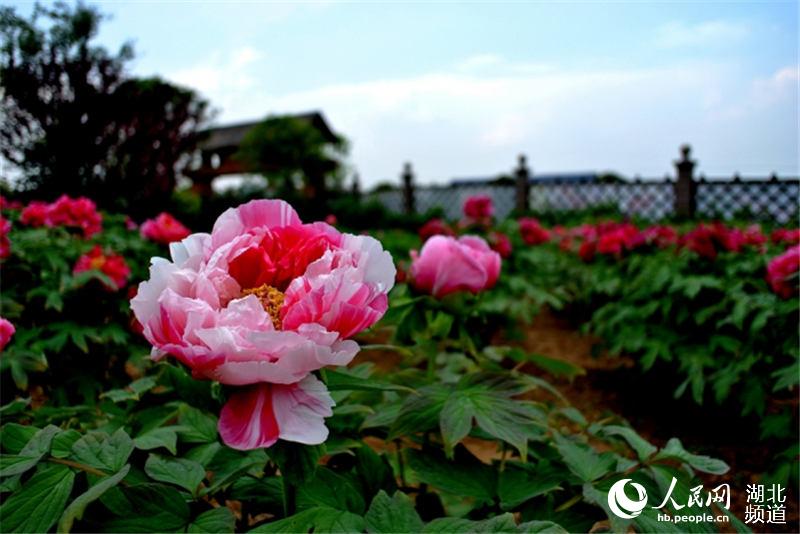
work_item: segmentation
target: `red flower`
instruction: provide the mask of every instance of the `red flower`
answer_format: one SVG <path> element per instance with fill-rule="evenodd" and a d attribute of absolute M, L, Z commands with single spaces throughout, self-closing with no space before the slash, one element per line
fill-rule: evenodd
<path fill-rule="evenodd" d="M 102 218 L 93 201 L 84 197 L 73 199 L 63 194 L 59 199 L 50 204 L 38 201 L 31 202 L 22 212 L 20 218 L 20 223 L 32 226 L 62 226 L 79 228 L 87 238 L 99 232 L 102 228 Z"/>
<path fill-rule="evenodd" d="M 521 218 L 519 221 L 519 225 L 520 233 L 524 242 L 529 245 L 538 245 L 546 242 L 550 240 L 550 232 L 541 226 L 538 220 L 533 218 Z"/>
<path fill-rule="evenodd" d="M 48 217 L 50 225 L 60 226 L 75 227 L 80 228 L 87 238 L 101 231 L 102 227 L 102 217 L 97 211 L 95 203 L 86 197 L 80 197 L 76 199 L 72 199 L 66 195 L 63 195 L 53 203 L 48 206 Z"/>
<path fill-rule="evenodd" d="M 431 219 L 422 226 L 419 231 L 419 237 L 423 242 L 435 235 L 455 236 L 455 233 L 449 225 L 441 219 Z"/>
<path fill-rule="evenodd" d="M 8 343 L 15 332 L 15 328 L 11 322 L 4 318 L 0 316 L 0 353 Z"/>
<path fill-rule="evenodd" d="M 678 232 L 673 228 L 668 226 L 650 226 L 642 232 L 642 236 L 646 244 L 654 245 L 661 249 L 675 244 L 678 242 L 679 238 Z"/>
<path fill-rule="evenodd" d="M 783 228 L 774 230 L 771 235 L 770 238 L 773 243 L 778 244 L 795 245 L 800 244 L 800 229 L 785 229 Z"/>
<path fill-rule="evenodd" d="M 797 295 L 798 281 L 798 272 L 800 269 L 800 245 L 791 248 L 782 254 L 772 259 L 767 266 L 767 274 L 766 279 L 773 291 L 782 298 L 786 299 Z"/>
<path fill-rule="evenodd" d="M 588 240 L 581 243 L 578 253 L 581 259 L 585 262 L 589 262 L 593 260 L 596 250 L 596 243 L 593 241 L 588 241 Z"/>
<path fill-rule="evenodd" d="M 512 252 L 512 245 L 508 236 L 499 232 L 491 232 L 488 240 L 491 248 L 503 258 L 508 258 Z"/>
<path fill-rule="evenodd" d="M 90 252 L 81 256 L 76 263 L 73 270 L 73 274 L 78 274 L 85 271 L 94 270 L 100 271 L 111 279 L 111 283 L 105 282 L 104 285 L 108 291 L 116 291 L 125 286 L 130 275 L 130 269 L 122 256 L 113 254 L 105 255 L 99 245 L 95 245 Z"/>
<path fill-rule="evenodd" d="M 8 235 L 11 229 L 11 223 L 0 215 L 0 259 L 7 258 L 10 254 L 10 241 Z"/>
<path fill-rule="evenodd" d="M 51 225 L 49 219 L 49 206 L 47 203 L 39 201 L 32 201 L 23 209 L 19 220 L 22 224 L 36 227 L 46 225 Z"/>
<path fill-rule="evenodd" d="M 179 241 L 190 235 L 190 230 L 168 213 L 163 212 L 154 219 L 147 219 L 141 226 L 141 233 L 143 237 L 156 242 L 164 244 L 168 244 L 172 242 Z"/>
<path fill-rule="evenodd" d="M 493 202 L 491 197 L 487 195 L 475 195 L 467 198 L 463 206 L 463 211 L 466 217 L 473 220 L 480 220 L 490 218 L 492 217 L 494 213 Z"/>

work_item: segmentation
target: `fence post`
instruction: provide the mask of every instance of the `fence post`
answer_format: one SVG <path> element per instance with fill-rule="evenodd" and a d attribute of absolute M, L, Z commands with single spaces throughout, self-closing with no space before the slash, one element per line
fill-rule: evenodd
<path fill-rule="evenodd" d="M 674 186 L 675 199 L 674 209 L 676 216 L 690 218 L 694 216 L 696 207 L 696 183 L 694 180 L 693 171 L 696 165 L 696 161 L 690 159 L 691 148 L 689 144 L 685 144 L 680 147 L 681 155 L 681 159 L 674 162 L 677 173 L 677 179 Z"/>
<path fill-rule="evenodd" d="M 518 158 L 518 166 L 515 172 L 515 183 L 516 187 L 515 194 L 515 208 L 518 213 L 523 213 L 529 210 L 529 200 L 530 186 L 529 179 L 530 173 L 526 163 L 526 158 L 524 154 L 520 154 Z"/>
<path fill-rule="evenodd" d="M 361 199 L 361 195 L 359 175 L 358 173 L 354 173 L 351 189 L 351 193 L 353 197 L 357 201 Z"/>
<path fill-rule="evenodd" d="M 404 209 L 407 214 L 411 214 L 415 213 L 415 203 L 414 186 L 413 182 L 414 176 L 410 162 L 406 162 L 401 176 L 403 189 Z"/>

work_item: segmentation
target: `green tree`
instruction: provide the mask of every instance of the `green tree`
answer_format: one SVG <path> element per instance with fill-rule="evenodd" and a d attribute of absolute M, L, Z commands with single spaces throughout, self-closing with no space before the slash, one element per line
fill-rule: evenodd
<path fill-rule="evenodd" d="M 90 193 L 102 206 L 138 210 L 156 209 L 159 202 L 135 203 L 166 198 L 174 185 L 175 174 L 196 142 L 198 124 L 204 120 L 207 106 L 191 92 L 157 80 L 138 80 L 125 75 L 125 65 L 133 56 L 132 46 L 125 43 L 115 55 L 93 43 L 104 15 L 80 3 L 73 8 L 61 2 L 50 7 L 35 6 L 29 20 L 20 16 L 10 7 L 0 8 L 0 87 L 2 102 L 0 114 L 0 154 L 23 172 L 20 187 L 44 198 L 66 193 L 74 195 Z"/>
<path fill-rule="evenodd" d="M 348 148 L 345 139 L 339 136 L 332 141 L 325 137 L 322 132 L 307 121 L 292 117 L 269 117 L 249 131 L 243 140 L 235 157 L 251 172 L 259 173 L 267 179 L 269 186 L 281 195 L 292 196 L 303 188 L 306 197 L 324 205 L 328 188 L 342 180 L 343 160 Z"/>

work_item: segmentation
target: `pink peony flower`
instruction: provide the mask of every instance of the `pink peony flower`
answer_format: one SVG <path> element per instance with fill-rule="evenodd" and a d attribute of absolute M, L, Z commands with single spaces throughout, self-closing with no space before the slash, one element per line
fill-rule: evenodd
<path fill-rule="evenodd" d="M 767 274 L 766 278 L 768 283 L 774 292 L 782 298 L 786 299 L 797 295 L 798 285 L 798 271 L 800 271 L 800 244 L 789 249 L 782 254 L 772 259 L 767 266 Z"/>
<path fill-rule="evenodd" d="M 520 233 L 524 242 L 529 245 L 538 245 L 550 241 L 550 232 L 541 226 L 538 220 L 533 218 L 521 218 L 519 221 L 519 227 Z"/>
<path fill-rule="evenodd" d="M 323 418 L 331 415 L 333 402 L 324 385 L 310 373 L 325 366 L 348 364 L 358 351 L 358 344 L 348 338 L 378 322 L 388 307 L 387 294 L 395 281 L 395 269 L 391 257 L 373 237 L 342 234 L 325 223 L 303 224 L 289 204 L 278 200 L 256 200 L 225 212 L 217 219 L 211 234 L 197 233 L 169 246 L 172 260 L 153 258 L 148 281 L 142 283 L 130 304 L 143 329 L 144 336 L 154 345 L 153 359 L 170 354 L 189 367 L 196 378 L 212 379 L 236 387 L 222 410 L 218 428 L 225 444 L 243 450 L 270 446 L 280 439 L 309 444 L 323 443 L 328 433 Z"/>
<path fill-rule="evenodd" d="M 15 328 L 11 322 L 4 318 L 0 316 L 0 351 L 2 351 L 9 342 L 11 338 L 15 332 Z"/>
<path fill-rule="evenodd" d="M 496 252 L 491 250 L 487 243 L 481 238 L 476 236 L 464 236 L 458 239 L 446 236 L 433 236 L 425 242 L 420 252 L 411 251 L 412 262 L 410 274 L 414 288 L 440 298 L 457 291 L 468 291 L 476 293 L 493 287 L 499 276 L 501 265 L 501 256 Z"/>
<path fill-rule="evenodd" d="M 11 222 L 0 215 L 0 259 L 4 259 L 10 256 L 11 251 L 10 248 L 10 241 L 8 235 L 11 230 Z"/>
<path fill-rule="evenodd" d="M 452 236 L 456 234 L 449 225 L 441 219 L 431 219 L 422 226 L 419 230 L 419 237 L 423 242 L 435 235 L 441 235 Z"/>
<path fill-rule="evenodd" d="M 168 213 L 163 212 L 153 219 L 149 219 L 142 223 L 140 230 L 143 237 L 152 241 L 163 244 L 167 244 L 182 240 L 191 234 L 190 230 Z"/>
<path fill-rule="evenodd" d="M 130 269 L 122 256 L 112 254 L 106 255 L 99 245 L 95 245 L 88 253 L 79 257 L 73 269 L 73 274 L 77 274 L 91 270 L 96 270 L 101 272 L 110 278 L 112 283 L 104 283 L 104 287 L 110 291 L 117 291 L 126 285 L 131 273 Z"/>
<path fill-rule="evenodd" d="M 467 198 L 463 206 L 464 215 L 470 219 L 475 220 L 484 220 L 492 217 L 494 213 L 494 210 L 492 198 L 488 195 L 475 195 Z"/>

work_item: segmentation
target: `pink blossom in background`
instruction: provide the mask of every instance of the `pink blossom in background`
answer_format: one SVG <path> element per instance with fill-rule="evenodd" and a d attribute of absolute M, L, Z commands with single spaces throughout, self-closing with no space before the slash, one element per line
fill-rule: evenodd
<path fill-rule="evenodd" d="M 767 281 L 773 291 L 782 298 L 787 299 L 793 296 L 797 296 L 798 286 L 798 271 L 800 271 L 800 245 L 791 248 L 782 254 L 772 259 L 767 266 Z"/>
<path fill-rule="evenodd" d="M 15 328 L 11 322 L 4 318 L 0 316 L 0 351 L 2 351 L 9 342 L 11 338 L 15 332 Z"/>
<path fill-rule="evenodd" d="M 126 229 L 130 231 L 134 231 L 138 229 L 139 227 L 137 223 L 129 216 L 125 216 L 125 225 Z"/>
<path fill-rule="evenodd" d="M 442 235 L 451 236 L 455 235 L 454 230 L 445 222 L 441 219 L 431 219 L 421 227 L 418 233 L 420 238 L 423 242 L 435 235 Z"/>
<path fill-rule="evenodd" d="M 111 284 L 104 282 L 104 287 L 110 291 L 117 291 L 126 285 L 131 273 L 130 269 L 122 256 L 111 254 L 105 254 L 99 245 L 95 245 L 88 253 L 79 257 L 73 269 L 73 274 L 77 274 L 91 270 L 96 270 L 101 272 L 111 279 Z"/>
<path fill-rule="evenodd" d="M 652 226 L 645 229 L 642 233 L 642 237 L 647 244 L 654 245 L 661 249 L 678 243 L 679 239 L 679 234 L 674 228 L 667 226 Z"/>
<path fill-rule="evenodd" d="M 325 221 L 329 225 L 333 226 L 337 225 L 338 221 L 338 220 L 335 214 L 330 214 L 326 216 Z"/>
<path fill-rule="evenodd" d="M 156 218 L 147 220 L 142 223 L 140 230 L 143 237 L 152 241 L 163 244 L 167 244 L 182 240 L 191 234 L 190 230 L 168 213 L 162 212 Z"/>
<path fill-rule="evenodd" d="M 550 241 L 550 232 L 542 226 L 538 220 L 534 218 L 521 218 L 519 221 L 519 228 L 521 236 L 524 242 L 529 245 L 538 245 Z"/>
<path fill-rule="evenodd" d="M 342 234 L 326 223 L 303 224 L 290 205 L 280 200 L 256 200 L 226 211 L 217 220 L 210 234 L 195 233 L 170 246 L 171 260 L 153 257 L 149 280 L 142 283 L 130 304 L 145 336 L 154 345 L 153 356 L 156 360 L 170 354 L 189 367 L 195 378 L 216 380 L 235 387 L 223 409 L 218 426 L 225 444 L 238 449 L 266 448 L 280 439 L 309 444 L 323 443 L 328 434 L 323 418 L 330 416 L 333 402 L 324 385 L 310 373 L 325 366 L 348 364 L 358 351 L 358 344 L 348 338 L 378 322 L 388 307 L 388 293 L 395 283 L 395 269 L 391 257 L 373 237 Z"/>
<path fill-rule="evenodd" d="M 476 293 L 493 287 L 499 276 L 501 265 L 501 258 L 482 238 L 475 236 L 464 236 L 458 239 L 447 236 L 433 236 L 425 242 L 420 252 L 411 251 L 412 263 L 410 273 L 411 283 L 417 290 L 428 293 L 438 298 L 460 291 Z"/>
<path fill-rule="evenodd" d="M 4 259 L 10 256 L 11 251 L 10 248 L 10 241 L 8 235 L 11 230 L 11 222 L 0 215 L 0 259 Z"/>
<path fill-rule="evenodd" d="M 512 245 L 508 236 L 499 232 L 493 232 L 489 234 L 490 248 L 498 253 L 503 258 L 508 258 L 512 252 Z"/>
<path fill-rule="evenodd" d="M 30 202 L 22 211 L 19 219 L 22 224 L 35 227 L 42 226 L 60 226 L 80 229 L 85 237 L 88 238 L 102 231 L 102 216 L 97 210 L 94 202 L 87 198 L 81 197 L 74 199 L 63 194 L 53 203 L 48 203 L 37 201 Z"/>
<path fill-rule="evenodd" d="M 463 214 L 470 219 L 477 221 L 491 218 L 494 214 L 494 210 L 492 198 L 488 195 L 475 195 L 467 198 L 463 206 Z"/>
<path fill-rule="evenodd" d="M 2 195 L 0 195 L 0 210 L 15 210 L 15 211 L 23 209 L 23 204 L 17 200 L 9 200 Z"/>

